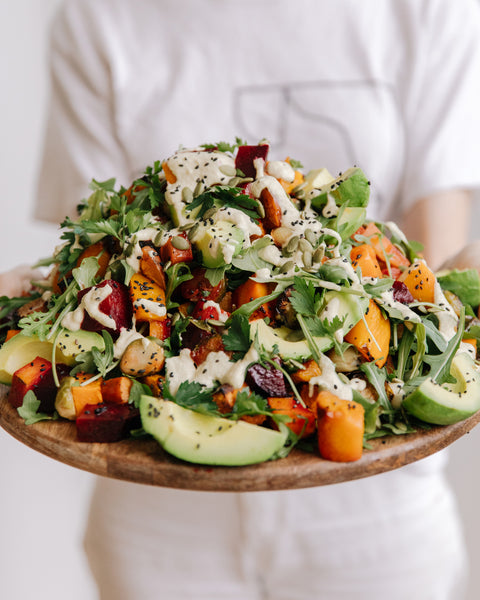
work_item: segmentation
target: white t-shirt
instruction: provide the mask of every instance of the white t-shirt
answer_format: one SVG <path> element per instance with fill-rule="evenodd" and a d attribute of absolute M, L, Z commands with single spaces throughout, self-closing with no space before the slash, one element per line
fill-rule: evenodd
<path fill-rule="evenodd" d="M 88 193 L 87 182 L 115 177 L 125 186 L 147 166 L 183 147 L 241 137 L 252 143 L 269 138 L 274 157 L 300 159 L 307 169 L 325 166 L 334 174 L 356 164 L 364 169 L 373 185 L 370 217 L 394 218 L 423 195 L 444 189 L 479 187 L 480 125 L 480 17 L 476 0 L 147 0 L 67 0 L 55 21 L 52 34 L 52 94 L 36 216 L 58 222 Z M 439 470 L 440 458 L 357 482 L 301 491 L 238 495 L 206 495 L 99 480 L 87 535 L 88 555 L 105 599 L 146 599 L 164 597 L 218 599 L 274 597 L 278 600 L 374 598 L 414 598 L 419 600 L 457 598 L 455 586 L 463 565 L 461 538 L 451 497 Z"/>
<path fill-rule="evenodd" d="M 295 157 L 307 168 L 326 167 L 334 174 L 356 164 L 363 168 L 372 183 L 371 217 L 393 219 L 423 195 L 443 189 L 479 186 L 478 158 L 480 151 L 480 83 L 479 12 L 476 0 L 361 0 L 332 0 L 136 0 L 132 11 L 132 0 L 68 0 L 53 26 L 52 55 L 53 94 L 46 139 L 45 158 L 41 171 L 37 217 L 58 222 L 88 194 L 87 184 L 92 178 L 107 179 L 114 176 L 126 185 L 150 164 L 171 154 L 181 145 L 188 147 L 240 137 L 253 144 L 263 137 L 271 141 L 273 158 Z"/>

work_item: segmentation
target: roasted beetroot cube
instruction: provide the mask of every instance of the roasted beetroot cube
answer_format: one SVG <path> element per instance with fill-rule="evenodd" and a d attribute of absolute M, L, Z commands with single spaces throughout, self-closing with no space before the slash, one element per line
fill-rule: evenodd
<path fill-rule="evenodd" d="M 102 403 L 98 404 L 87 404 L 80 415 L 76 418 L 77 436 L 78 440 L 82 442 L 93 442 L 104 443 L 120 441 L 126 437 L 130 430 L 140 426 L 140 421 L 139 410 L 130 404 Z"/>
<path fill-rule="evenodd" d="M 245 176 L 255 178 L 256 176 L 256 169 L 254 163 L 255 159 L 260 158 L 266 161 L 269 149 L 269 144 L 263 144 L 254 146 L 250 145 L 242 146 L 239 147 L 235 160 L 235 167 L 243 172 Z"/>
<path fill-rule="evenodd" d="M 247 374 L 247 383 L 257 391 L 261 392 L 265 395 L 273 397 L 284 397 L 289 395 L 290 391 L 286 383 L 283 373 L 278 369 L 271 365 L 266 366 L 256 363 L 249 367 Z"/>
<path fill-rule="evenodd" d="M 94 288 L 97 289 L 107 286 L 111 287 L 111 293 L 98 304 L 98 308 L 101 312 L 110 317 L 115 321 L 116 325 L 115 329 L 106 327 L 86 312 L 82 322 L 81 329 L 89 331 L 97 331 L 106 330 L 114 337 L 118 336 L 121 328 L 130 328 L 132 322 L 133 312 L 133 308 L 128 289 L 125 285 L 114 280 L 106 280 L 96 286 L 81 290 L 78 294 L 79 303 L 83 297 Z"/>
<path fill-rule="evenodd" d="M 39 412 L 52 413 L 55 407 L 55 398 L 57 390 L 54 380 L 52 362 L 37 356 L 34 360 L 19 369 L 13 374 L 11 386 L 8 397 L 9 401 L 14 408 L 22 407 L 24 395 L 29 391 L 33 391 L 38 401 L 40 401 Z M 66 375 L 69 369 L 64 365 L 57 365 L 57 373 L 60 378 Z"/>

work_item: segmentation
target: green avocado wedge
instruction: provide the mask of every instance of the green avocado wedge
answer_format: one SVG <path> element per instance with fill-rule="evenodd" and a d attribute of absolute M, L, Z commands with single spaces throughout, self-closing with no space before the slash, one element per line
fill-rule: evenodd
<path fill-rule="evenodd" d="M 144 395 L 140 398 L 140 412 L 143 428 L 157 440 L 166 452 L 185 461 L 199 464 L 233 466 L 240 466 L 263 462 L 273 457 L 285 444 L 287 437 L 287 432 L 276 431 L 242 421 L 233 421 L 223 418 L 200 414 L 180 406 L 171 401 Z"/>
<path fill-rule="evenodd" d="M 47 360 L 52 360 L 53 345 L 51 341 L 41 341 L 37 336 L 29 336 L 22 333 L 18 333 L 0 347 L 0 383 L 11 385 L 13 373 L 39 356 Z M 102 336 L 97 333 L 82 330 L 75 332 L 64 329 L 56 339 L 55 358 L 57 362 L 71 366 L 75 365 L 75 357 L 83 352 L 90 351 L 94 346 L 102 351 L 106 347 Z"/>
<path fill-rule="evenodd" d="M 466 353 L 456 354 L 452 362 L 450 372 L 457 379 L 456 383 L 437 384 L 431 379 L 425 380 L 415 391 L 405 398 L 402 405 L 408 413 L 421 420 L 431 424 L 442 425 L 454 424 L 471 416 L 480 409 L 480 374 L 476 369 L 473 359 Z"/>

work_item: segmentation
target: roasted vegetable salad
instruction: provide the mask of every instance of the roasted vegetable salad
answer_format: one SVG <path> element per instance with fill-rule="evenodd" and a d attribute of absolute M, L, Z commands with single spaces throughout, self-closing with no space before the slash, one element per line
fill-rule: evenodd
<path fill-rule="evenodd" d="M 478 365 L 480 283 L 476 270 L 450 271 L 437 276 L 421 256 L 419 245 L 408 240 L 394 223 L 373 222 L 367 215 L 370 186 L 365 174 L 356 166 L 335 177 L 324 167 L 305 173 L 298 160 L 270 160 L 268 144 L 248 145 L 239 140 L 234 144 L 219 143 L 180 151 L 148 168 L 126 189 L 113 181 L 91 181 L 92 194 L 78 207 L 78 219 L 67 218 L 62 224 L 61 244 L 43 265 L 49 267 L 47 279 L 35 282 L 26 296 L 0 299 L 0 382 L 9 386 L 8 399 L 27 423 L 58 417 L 76 422 L 78 442 L 112 442 L 128 436 L 153 435 L 170 454 L 193 463 L 243 465 L 286 456 L 295 445 L 333 461 L 358 461 L 371 438 L 409 433 L 430 424 L 445 425 L 465 419 L 480 409 L 480 375 Z"/>

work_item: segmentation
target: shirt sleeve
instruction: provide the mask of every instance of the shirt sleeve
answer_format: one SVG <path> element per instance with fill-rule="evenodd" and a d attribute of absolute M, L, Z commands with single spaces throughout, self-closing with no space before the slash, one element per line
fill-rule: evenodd
<path fill-rule="evenodd" d="M 51 28 L 50 61 L 51 85 L 44 143 L 39 173 L 35 217 L 39 219 L 59 222 L 67 215 L 75 215 L 76 207 L 90 193 L 88 185 L 93 176 L 97 180 L 110 179 L 126 172 L 126 154 L 116 135 L 112 73 L 108 58 L 107 36 L 102 27 L 101 15 L 89 1 L 79 2 L 74 0 L 65 3 L 55 17 Z"/>
<path fill-rule="evenodd" d="M 407 146 L 407 154 L 402 188 L 403 204 L 407 208 L 420 198 L 435 192 L 453 189 L 474 189 L 480 187 L 480 5 L 477 0 L 437 0 L 424 3 L 422 22 L 417 32 L 418 53 L 405 103 L 405 115 Z"/>

